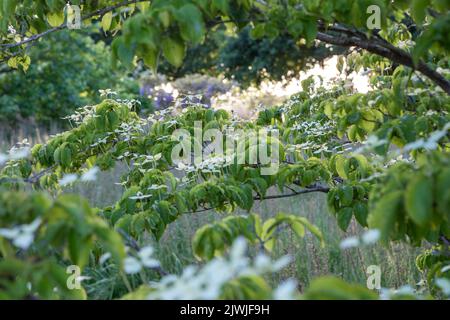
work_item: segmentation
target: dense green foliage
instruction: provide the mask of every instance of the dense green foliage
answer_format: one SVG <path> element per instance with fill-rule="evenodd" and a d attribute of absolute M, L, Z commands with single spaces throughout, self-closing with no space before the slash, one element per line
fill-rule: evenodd
<path fill-rule="evenodd" d="M 111 71 L 110 52 L 103 42 L 94 43 L 87 32 L 74 32 L 64 31 L 50 36 L 48 41 L 41 42 L 30 49 L 30 55 L 31 63 L 27 70 L 14 70 L 5 65 L 4 72 L 0 74 L 0 121 L 12 123 L 17 120 L 32 118 L 41 123 L 49 123 L 49 121 L 60 121 L 62 117 L 72 114 L 76 109 L 89 104 L 96 104 L 101 100 L 99 90 L 111 89 L 124 99 L 139 99 L 149 108 L 152 102 L 139 96 L 139 83 L 130 76 L 123 70 Z"/>
<path fill-rule="evenodd" d="M 337 87 L 334 91 L 322 90 L 311 100 L 306 92 L 295 97 L 282 107 L 260 113 L 258 126 L 276 128 L 281 132 L 282 148 L 280 170 L 273 175 L 261 175 L 261 167 L 247 164 L 217 162 L 211 166 L 179 167 L 187 176 L 181 180 L 168 171 L 173 165 L 171 152 L 176 142 L 170 136 L 178 127 L 193 131 L 194 121 L 202 120 L 204 128 L 213 127 L 223 130 L 232 123 L 227 113 L 194 107 L 178 116 L 165 116 L 141 120 L 125 106 L 108 100 L 88 111 L 79 126 L 52 139 L 45 145 L 35 145 L 32 150 L 32 158 L 12 161 L 2 170 L 3 180 L 11 188 L 18 188 L 27 181 L 43 188 L 55 188 L 66 174 L 85 170 L 94 164 L 106 171 L 119 160 L 130 163 L 130 171 L 123 177 L 124 197 L 113 206 L 103 209 L 101 215 L 116 228 L 137 239 L 146 232 L 159 240 L 168 225 L 183 214 L 208 208 L 224 211 L 232 211 L 237 207 L 250 211 L 255 200 L 264 199 L 270 186 L 277 186 L 282 193 L 287 185 L 296 194 L 315 191 L 328 192 L 329 205 L 336 213 L 339 226 L 345 231 L 353 215 L 361 225 L 378 229 L 384 241 L 402 239 L 418 246 L 425 240 L 439 244 L 450 236 L 448 210 L 450 198 L 448 192 L 448 126 L 440 133 L 433 133 L 431 142 L 427 137 L 449 120 L 447 113 L 434 113 L 429 110 L 404 112 L 402 116 L 392 118 L 387 115 L 377 119 L 373 126 L 367 127 L 363 118 L 340 125 L 326 116 L 330 96 L 339 97 L 331 107 L 339 108 L 339 98 L 349 103 L 355 99 L 376 94 L 381 97 L 392 90 L 372 92 L 365 95 L 351 94 Z M 300 217 L 280 215 L 262 224 L 256 216 L 227 218 L 221 224 L 202 228 L 194 240 L 194 250 L 200 257 L 211 258 L 228 246 L 238 233 L 245 236 L 252 242 L 259 240 L 270 250 L 270 233 L 283 223 L 288 223 L 300 237 L 306 227 L 320 237 L 320 232 Z M 379 136 L 381 142 L 372 151 L 370 143 L 363 153 L 345 153 L 341 138 L 346 136 L 353 125 L 362 126 L 359 139 L 364 141 L 369 133 Z M 392 165 L 392 152 L 387 152 L 393 144 L 411 156 Z M 436 92 L 434 97 L 444 109 L 448 107 L 448 96 Z M 251 122 L 235 122 L 236 128 L 255 128 Z M 415 96 L 418 101 L 429 98 L 426 90 Z M 430 124 L 414 131 L 413 121 Z M 412 127 L 398 128 L 399 122 L 409 120 Z M 372 112 L 380 112 L 386 107 L 380 104 L 372 107 Z M 363 112 L 362 105 L 356 105 L 356 112 Z M 154 124 L 144 131 L 148 120 Z M 251 145 L 242 151 L 250 153 Z M 344 113 L 339 118 L 345 119 L 349 116 Z M 329 187 L 319 187 L 325 183 Z"/>
<path fill-rule="evenodd" d="M 160 55 L 174 66 L 182 66 L 187 46 L 201 43 L 207 31 L 217 24 L 233 24 L 241 30 L 252 22 L 252 37 L 276 40 L 286 31 L 294 39 L 312 45 L 315 39 L 332 43 L 344 41 L 343 45 L 366 49 L 341 58 L 338 68 L 348 73 L 368 68 L 372 87 L 366 94 L 353 92 L 345 83 L 337 82 L 331 88 L 315 87 L 311 79 L 303 80 L 303 91 L 291 97 L 285 104 L 260 111 L 255 119 L 240 120 L 224 110 L 212 110 L 189 100 L 143 119 L 135 113 L 133 101 L 107 99 L 95 106 L 88 106 L 70 118 L 75 127 L 31 148 L 29 155 L 24 149 L 15 149 L 1 157 L 0 186 L 8 190 L 1 193 L 0 261 L 8 273 L 0 273 L 0 293 L 4 298 L 28 297 L 70 298 L 60 278 L 60 271 L 54 266 L 51 284 L 16 274 L 15 264 L 28 267 L 27 275 L 43 275 L 55 260 L 60 265 L 76 264 L 83 269 L 88 265 L 94 268 L 105 263 L 121 274 L 129 292 L 124 298 L 152 298 L 152 299 L 195 297 L 195 298 L 266 299 L 280 297 L 278 288 L 272 287 L 264 276 L 279 270 L 286 262 L 272 261 L 265 255 L 257 255 L 251 264 L 245 255 L 245 240 L 268 254 L 281 228 L 290 228 L 300 238 L 308 231 L 323 242 L 322 232 L 302 216 L 280 213 L 265 221 L 251 212 L 255 202 L 315 192 L 327 193 L 328 206 L 336 218 L 336 223 L 345 232 L 353 220 L 378 234 L 383 244 L 399 241 L 423 248 L 416 265 L 423 274 L 423 295 L 418 298 L 448 296 L 450 231 L 450 95 L 448 64 L 448 2 L 418 0 L 412 1 L 375 1 L 381 11 L 381 28 L 375 32 L 368 29 L 366 8 L 373 2 L 365 1 L 143 1 L 121 15 L 106 15 L 100 21 L 104 29 L 120 31 L 112 45 L 113 60 L 131 68 L 139 56 L 150 67 L 156 69 Z M 193 238 L 193 251 L 206 264 L 184 269 L 181 275 L 168 275 L 152 257 L 153 249 L 139 248 L 139 241 L 148 236 L 158 242 L 172 223 L 183 215 L 212 210 L 229 215 L 220 221 L 201 227 Z M 119 162 L 127 165 L 121 180 L 123 197 L 111 205 L 93 210 L 82 199 L 60 195 L 62 185 L 90 179 L 95 169 L 110 170 Z M 324 299 L 377 299 L 379 294 L 357 285 L 351 285 L 333 277 L 317 278 L 300 296 L 294 287 L 291 298 Z M 61 1 L 34 4 L 36 16 L 27 15 L 29 9 L 15 1 L 3 1 L 2 17 L 19 27 L 12 17 L 14 13 L 24 13 L 23 20 L 38 32 L 46 28 L 44 22 L 52 23 L 60 17 Z M 277 169 L 267 174 L 267 165 L 273 165 L 258 158 L 251 161 L 257 150 L 270 150 L 267 155 Z M 212 283 L 212 274 L 225 275 L 211 293 L 202 287 Z M 192 150 L 200 150 L 203 157 L 200 162 L 190 163 Z M 220 134 L 233 136 L 233 145 L 220 141 Z M 98 1 L 85 7 L 92 10 L 111 2 Z M 129 278 L 141 274 L 137 285 L 130 286 Z M 265 132 L 267 134 L 253 141 L 251 132 Z M 143 271 L 146 268 L 153 271 L 150 283 Z M 418 26 L 410 33 L 408 24 L 412 19 Z M 249 213 L 244 216 L 233 215 L 237 208 Z M 415 294 L 393 296 L 393 298 L 416 298 Z M 43 263 L 26 263 L 43 256 Z M 243 143 L 241 148 L 234 148 L 236 140 Z M 215 134 L 197 134 L 200 129 Z M 18 201 L 15 196 L 34 201 Z M 17 209 L 17 205 L 26 202 L 28 205 Z M 130 247 L 124 256 L 124 245 Z M 203 154 L 213 146 L 212 153 Z M 185 163 L 174 158 L 184 157 Z"/>
<path fill-rule="evenodd" d="M 246 27 L 234 36 L 228 36 L 225 30 L 219 29 L 207 37 L 203 43 L 187 49 L 183 65 L 176 67 L 165 61 L 158 66 L 158 72 L 175 77 L 196 73 L 206 73 L 214 75 L 223 74 L 226 78 L 235 80 L 244 86 L 254 83 L 258 83 L 265 79 L 279 80 L 296 76 L 301 71 L 305 71 L 313 66 L 316 62 L 321 62 L 333 54 L 338 54 L 345 51 L 337 47 L 327 48 L 323 45 L 315 45 L 311 47 L 296 42 L 288 36 L 284 35 L 272 40 L 268 39 L 254 39 L 250 34 L 250 28 Z"/>

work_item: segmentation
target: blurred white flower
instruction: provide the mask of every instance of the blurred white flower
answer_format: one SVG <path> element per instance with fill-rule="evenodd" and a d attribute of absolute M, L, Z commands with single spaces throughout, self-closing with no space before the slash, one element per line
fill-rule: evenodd
<path fill-rule="evenodd" d="M 111 253 L 109 252 L 106 253 L 100 256 L 99 260 L 99 264 L 102 265 L 109 259 L 111 258 Z"/>
<path fill-rule="evenodd" d="M 40 225 L 42 220 L 39 217 L 32 222 L 33 223 L 17 226 L 13 228 L 9 229 L 4 228 L 0 229 L 0 236 L 12 240 L 13 244 L 17 247 L 26 250 L 33 243 L 34 239 L 34 234 Z"/>
<path fill-rule="evenodd" d="M 230 259 L 233 260 L 237 260 L 241 257 L 244 256 L 247 249 L 247 246 L 245 238 L 241 237 L 240 237 L 236 239 L 233 244 L 230 251 Z"/>
<path fill-rule="evenodd" d="M 68 174 L 63 177 L 63 178 L 59 180 L 59 185 L 61 186 L 65 186 L 74 182 L 78 179 L 78 175 L 74 174 Z"/>
<path fill-rule="evenodd" d="M 139 251 L 138 255 L 141 261 L 143 266 L 148 268 L 152 268 L 160 266 L 160 262 L 152 257 L 154 250 L 152 247 L 148 246 L 143 248 Z"/>
<path fill-rule="evenodd" d="M 8 161 L 9 157 L 7 155 L 0 153 L 0 165 L 2 165 Z"/>
<path fill-rule="evenodd" d="M 341 241 L 340 246 L 340 248 L 344 250 L 347 249 L 360 246 L 363 245 L 370 245 L 375 243 L 379 240 L 380 236 L 380 231 L 376 229 L 370 229 L 365 232 L 360 238 L 356 236 L 353 236 L 345 239 Z"/>
<path fill-rule="evenodd" d="M 273 299 L 276 300 L 293 300 L 296 298 L 297 290 L 297 283 L 296 281 L 292 279 L 288 279 L 279 285 L 275 290 L 273 294 Z"/>
<path fill-rule="evenodd" d="M 182 171 L 180 170 L 184 170 L 188 167 L 182 162 L 179 162 L 177 165 L 176 169 Z"/>
<path fill-rule="evenodd" d="M 134 200 L 141 200 L 146 199 L 152 197 L 152 195 L 151 194 L 145 195 L 141 192 L 137 192 L 136 196 L 132 196 L 128 198 Z"/>
<path fill-rule="evenodd" d="M 428 138 L 428 139 L 421 138 L 413 142 L 409 143 L 404 146 L 403 151 L 409 151 L 416 150 L 422 148 L 426 149 L 427 150 L 433 150 L 437 148 L 438 147 L 438 143 L 440 139 L 447 135 L 447 132 L 450 128 L 450 123 L 448 123 L 440 130 L 439 130 L 432 132 Z"/>
<path fill-rule="evenodd" d="M 267 255 L 261 253 L 256 256 L 254 264 L 256 265 L 254 266 L 260 270 L 266 270 L 270 268 L 271 266 L 272 261 L 271 260 Z"/>
<path fill-rule="evenodd" d="M 95 181 L 98 173 L 101 170 L 97 167 L 95 166 L 93 167 L 82 175 L 80 179 L 82 180 L 80 181 L 86 182 L 91 181 Z"/>
<path fill-rule="evenodd" d="M 362 242 L 367 245 L 376 243 L 379 239 L 381 234 L 380 235 L 380 231 L 377 229 L 371 229 L 367 231 L 362 235 Z"/>
<path fill-rule="evenodd" d="M 22 148 L 15 149 L 17 148 L 15 148 L 11 149 L 10 154 L 10 159 L 13 160 L 19 160 L 28 157 L 30 153 L 30 148 L 26 147 Z"/>
<path fill-rule="evenodd" d="M 13 35 L 15 35 L 17 31 L 16 30 L 12 25 L 8 25 L 8 32 Z"/>
<path fill-rule="evenodd" d="M 437 286 L 440 287 L 445 296 L 450 296 L 450 280 L 448 279 L 443 278 L 439 278 L 435 280 Z"/>
<path fill-rule="evenodd" d="M 113 95 L 117 95 L 117 92 L 110 89 L 104 89 L 106 90 L 100 89 L 99 92 L 101 97 Z"/>
<path fill-rule="evenodd" d="M 263 254 L 259 254 L 252 263 L 250 259 L 246 256 L 247 246 L 246 240 L 242 237 L 235 240 L 231 248 L 228 257 L 216 257 L 200 268 L 192 265 L 185 268 L 181 275 L 169 275 L 162 278 L 160 282 L 152 284 L 154 290 L 148 297 L 148 299 L 167 299 L 171 300 L 182 299 L 215 299 L 219 298 L 224 284 L 231 280 L 247 275 L 261 275 L 274 272 L 286 265 L 291 259 L 283 257 L 275 262 Z M 292 284 L 288 283 L 281 287 L 278 291 L 277 296 L 287 298 L 292 290 Z"/>
<path fill-rule="evenodd" d="M 347 249 L 359 246 L 360 242 L 358 238 L 356 237 L 350 237 L 345 239 L 340 242 L 340 248 L 343 249 Z"/>
<path fill-rule="evenodd" d="M 137 273 L 143 269 L 144 267 L 149 268 L 154 268 L 160 266 L 159 261 L 153 258 L 154 249 L 150 246 L 146 246 L 139 250 L 136 257 L 129 256 L 125 259 L 124 264 L 124 269 L 126 273 L 131 274 Z"/>
<path fill-rule="evenodd" d="M 444 273 L 450 270 L 450 265 L 446 265 L 448 266 L 443 267 L 441 270 L 442 273 Z"/>
<path fill-rule="evenodd" d="M 292 260 L 290 256 L 288 255 L 286 255 L 273 262 L 273 265 L 271 271 L 274 272 L 278 271 L 286 267 Z"/>
<path fill-rule="evenodd" d="M 153 156 L 151 155 L 145 155 L 144 157 L 144 161 L 141 163 L 144 164 L 151 162 L 155 162 L 161 159 L 162 155 L 163 154 L 159 153 Z"/>
<path fill-rule="evenodd" d="M 161 185 L 153 184 L 147 188 L 149 189 L 147 190 L 155 190 L 164 189 L 168 187 L 165 185 Z"/>
<path fill-rule="evenodd" d="M 384 145 L 388 143 L 389 142 L 385 139 L 379 139 L 377 136 L 373 135 L 372 135 L 367 138 L 367 140 L 363 143 L 364 144 L 353 152 L 357 154 L 362 153 L 367 151 L 371 151 L 376 148 Z"/>
<path fill-rule="evenodd" d="M 385 300 L 389 300 L 395 298 L 396 295 L 408 295 L 415 296 L 418 298 L 420 297 L 416 295 L 416 294 L 415 290 L 410 286 L 408 284 L 397 289 L 387 288 L 382 288 L 380 292 L 380 299 Z"/>
<path fill-rule="evenodd" d="M 126 257 L 124 261 L 124 271 L 128 274 L 133 274 L 137 273 L 142 270 L 142 265 L 138 259 L 134 257 Z"/>
<path fill-rule="evenodd" d="M 16 237 L 14 238 L 13 243 L 16 247 L 23 249 L 27 249 L 32 243 L 34 239 L 34 234 L 30 233 L 21 233 Z"/>

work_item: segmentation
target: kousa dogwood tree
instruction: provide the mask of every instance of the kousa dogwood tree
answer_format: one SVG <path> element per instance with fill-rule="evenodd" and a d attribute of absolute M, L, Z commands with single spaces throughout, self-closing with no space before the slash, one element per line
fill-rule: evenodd
<path fill-rule="evenodd" d="M 450 229 L 449 80 L 448 50 L 449 6 L 446 1 L 235 1 L 97 1 L 84 4 L 81 17 L 82 23 L 98 21 L 104 30 L 117 35 L 111 47 L 113 58 L 129 67 L 141 60 L 155 70 L 161 56 L 176 66 L 182 64 L 187 45 L 198 43 L 220 23 L 236 29 L 251 25 L 253 36 L 275 38 L 283 33 L 308 44 L 317 41 L 351 47 L 353 52 L 340 59 L 338 67 L 343 74 L 363 69 L 370 75 L 371 91 L 357 94 L 347 83 L 338 81 L 328 88 L 315 86 L 312 79 L 303 80 L 303 90 L 282 105 L 259 109 L 252 120 L 242 120 L 223 110 L 211 110 L 187 97 L 143 120 L 134 111 L 136 101 L 107 99 L 98 105 L 85 107 L 70 118 L 73 128 L 53 137 L 43 144 L 21 146 L 0 157 L 0 185 L 3 189 L 0 210 L 0 293 L 7 297 L 41 296 L 71 297 L 63 288 L 58 266 L 109 263 L 118 265 L 118 272 L 137 273 L 146 267 L 156 271 L 161 282 L 155 285 L 147 282 L 130 296 L 142 298 L 180 297 L 190 278 L 200 280 L 211 271 L 210 264 L 222 267 L 231 261 L 241 261 L 240 242 L 244 239 L 266 253 L 271 252 L 281 228 L 289 228 L 301 239 L 308 231 L 324 245 L 321 231 L 298 213 L 279 213 L 264 221 L 251 211 L 255 202 L 316 192 L 327 193 L 328 205 L 340 228 L 346 231 L 353 218 L 362 226 L 375 230 L 381 242 L 403 241 L 425 249 L 416 261 L 432 296 L 442 297 L 448 294 Z M 27 65 L 26 50 L 34 41 L 45 41 L 45 35 L 68 27 L 63 15 L 65 3 L 58 1 L 32 2 L 2 1 L 2 58 L 14 67 Z M 139 248 L 138 240 L 147 235 L 159 240 L 169 225 L 181 216 L 209 210 L 231 214 L 222 220 L 199 228 L 193 239 L 193 250 L 197 258 L 207 264 L 202 268 L 193 267 L 178 276 L 169 276 L 151 256 L 151 250 Z M 128 169 L 122 177 L 123 195 L 114 205 L 92 209 L 81 199 L 59 195 L 62 185 L 89 180 L 95 171 L 112 169 L 118 161 L 126 164 Z M 291 288 L 287 285 L 273 291 L 262 275 L 279 269 L 260 266 L 276 264 L 262 257 L 251 265 L 248 261 L 211 290 L 217 298 L 267 298 Z M 377 298 L 373 292 L 347 284 L 336 278 L 322 278 L 311 284 L 304 298 Z M 59 262 L 54 270 L 55 280 L 50 284 L 35 276 L 54 266 L 51 261 Z M 39 272 L 19 273 L 15 264 Z M 249 213 L 245 215 L 234 214 L 238 208 Z M 264 170 L 274 163 L 277 170 Z M 222 257 L 230 251 L 230 260 Z"/>

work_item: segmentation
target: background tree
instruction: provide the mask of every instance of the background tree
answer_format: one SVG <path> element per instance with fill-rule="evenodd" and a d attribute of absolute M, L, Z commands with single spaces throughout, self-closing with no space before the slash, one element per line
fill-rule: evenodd
<path fill-rule="evenodd" d="M 99 90 L 111 89 L 116 92 L 124 99 L 139 99 L 144 103 L 143 107 L 151 108 L 151 101 L 139 95 L 139 84 L 126 69 L 111 70 L 110 65 L 111 57 L 110 52 L 103 42 L 94 42 L 90 36 L 91 30 L 85 30 L 81 32 L 71 32 L 66 30 L 49 36 L 46 40 L 36 44 L 29 50 L 29 56 L 32 62 L 26 70 L 14 69 L 3 63 L 3 71 L 0 75 L 0 119 L 6 126 L 6 122 L 13 124 L 18 121 L 31 118 L 42 124 L 47 125 L 51 122 L 62 124 L 61 118 L 71 114 L 77 109 L 86 105 L 98 103 L 101 99 Z"/>

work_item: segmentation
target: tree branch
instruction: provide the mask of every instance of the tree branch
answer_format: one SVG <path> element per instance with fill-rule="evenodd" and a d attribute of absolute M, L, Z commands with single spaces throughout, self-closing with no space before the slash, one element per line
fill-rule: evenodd
<path fill-rule="evenodd" d="M 0 50 L 8 49 L 20 46 L 37 40 L 47 35 L 67 28 L 67 22 L 60 25 L 47 30 L 41 33 L 32 36 L 22 41 L 15 43 L 0 44 Z M 86 15 L 81 17 L 82 21 L 89 19 L 96 16 L 102 16 L 107 13 L 114 10 L 127 5 L 143 2 L 150 2 L 150 0 L 129 0 L 97 10 Z"/>
<path fill-rule="evenodd" d="M 254 202 L 255 201 L 260 201 L 274 199 L 278 199 L 291 197 L 303 194 L 313 193 L 318 192 L 327 193 L 330 191 L 330 187 L 315 186 L 311 186 L 299 191 L 295 191 L 292 189 L 290 189 L 294 191 L 293 193 L 284 194 L 272 195 L 263 197 L 257 196 L 253 197 Z M 203 212 L 216 209 L 212 207 L 208 208 L 209 207 L 205 207 L 203 208 L 195 211 L 185 212 L 185 214 L 192 214 L 196 213 Z"/>
<path fill-rule="evenodd" d="M 422 73 L 444 90 L 450 96 L 450 81 L 437 72 L 430 68 L 427 64 L 422 61 L 415 65 L 410 54 L 403 50 L 392 45 L 392 44 L 378 36 L 369 39 L 364 33 L 355 29 L 354 30 L 338 24 L 331 26 L 326 26 L 319 21 L 319 31 L 315 39 L 334 45 L 349 47 L 355 46 L 389 59 L 390 60 L 399 64 L 407 66 Z M 50 29 L 19 42 L 15 43 L 0 44 L 0 50 L 8 49 L 20 46 L 37 40 L 51 33 L 68 28 L 64 22 L 62 25 Z M 101 16 L 120 7 L 141 2 L 149 2 L 149 0 L 129 0 L 97 10 L 82 17 L 82 21 L 96 16 Z M 326 33 L 328 30 L 345 36 L 336 36 Z M 226 23 L 221 19 L 208 26 L 211 27 L 218 23 Z M 237 23 L 236 20 L 231 22 Z"/>
<path fill-rule="evenodd" d="M 320 41 L 335 45 L 348 47 L 355 46 L 389 59 L 390 60 L 399 64 L 407 66 L 422 73 L 444 90 L 448 94 L 450 95 L 450 82 L 437 72 L 433 70 L 421 60 L 416 66 L 410 54 L 394 46 L 381 38 L 374 38 L 370 39 L 361 37 L 361 35 L 356 32 L 340 27 L 334 27 L 330 29 L 334 32 L 338 32 L 348 34 L 344 36 L 336 36 L 323 32 L 318 32 L 316 38 Z"/>

